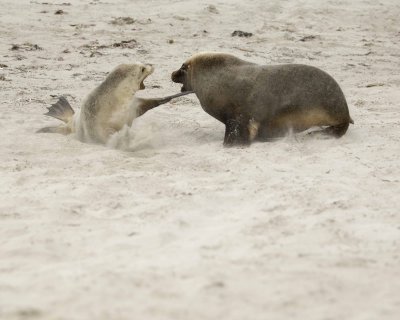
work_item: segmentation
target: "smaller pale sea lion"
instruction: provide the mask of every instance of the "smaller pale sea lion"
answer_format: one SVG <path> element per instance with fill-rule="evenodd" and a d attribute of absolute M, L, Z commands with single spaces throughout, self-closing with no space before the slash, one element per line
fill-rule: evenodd
<path fill-rule="evenodd" d="M 134 64 L 125 64 L 117 66 L 106 78 L 100 85 L 91 92 L 85 100 L 79 113 L 75 113 L 65 97 L 60 97 L 58 101 L 50 107 L 45 115 L 53 117 L 63 121 L 65 125 L 54 127 L 46 127 L 36 131 L 40 133 L 45 132 L 67 134 L 76 133 L 79 140 L 85 142 L 100 143 L 105 144 L 111 135 L 121 130 L 125 125 L 131 126 L 133 120 L 159 105 L 164 104 L 177 97 L 191 93 L 191 92 L 180 93 L 162 98 L 144 99 L 145 98 L 132 97 L 137 91 L 145 89 L 144 82 L 145 78 L 151 74 L 154 70 L 153 66 L 139 63 Z"/>
<path fill-rule="evenodd" d="M 184 62 L 181 68 L 171 73 L 172 81 L 183 84 L 181 91 L 193 91 L 197 96 L 204 111 L 223 123 L 226 128 L 225 132 L 224 145 L 249 144 L 254 140 L 264 141 L 283 136 L 291 131 L 300 132 L 315 126 L 320 127 L 327 127 L 322 131 L 339 138 L 347 131 L 349 124 L 354 122 L 350 116 L 347 103 L 343 93 L 336 81 L 324 71 L 312 66 L 296 64 L 272 65 L 260 65 L 242 60 L 232 55 L 221 53 L 201 53 L 194 55 Z"/>

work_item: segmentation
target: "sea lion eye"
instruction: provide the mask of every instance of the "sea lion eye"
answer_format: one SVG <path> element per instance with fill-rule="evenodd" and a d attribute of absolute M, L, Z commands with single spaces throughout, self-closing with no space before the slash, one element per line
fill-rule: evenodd
<path fill-rule="evenodd" d="M 186 64 L 182 64 L 181 69 L 182 70 L 187 70 L 188 68 Z"/>
<path fill-rule="evenodd" d="M 141 72 L 144 73 L 145 69 L 145 67 L 141 67 Z"/>

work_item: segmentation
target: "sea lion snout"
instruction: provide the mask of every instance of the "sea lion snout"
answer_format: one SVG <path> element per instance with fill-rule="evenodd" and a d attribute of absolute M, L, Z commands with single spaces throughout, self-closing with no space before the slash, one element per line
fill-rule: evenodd
<path fill-rule="evenodd" d="M 178 70 L 173 72 L 172 71 L 171 77 L 172 81 L 176 83 L 180 83 L 184 85 L 181 88 L 181 92 L 183 92 L 187 91 L 184 83 L 185 81 L 185 72 L 181 69 Z"/>
<path fill-rule="evenodd" d="M 176 83 L 183 83 L 184 72 L 180 69 L 178 70 L 177 70 L 173 72 L 172 72 L 171 76 L 171 80 Z"/>
<path fill-rule="evenodd" d="M 183 84 L 182 89 L 181 87 L 181 92 L 191 91 L 192 90 L 190 82 L 188 82 L 188 75 L 187 77 L 189 67 L 184 63 L 181 67 L 181 68 L 171 73 L 171 80 L 176 83 L 180 83 Z"/>
<path fill-rule="evenodd" d="M 145 68 L 148 74 L 149 75 L 153 73 L 155 68 L 154 67 L 152 64 L 147 64 L 146 63 Z"/>

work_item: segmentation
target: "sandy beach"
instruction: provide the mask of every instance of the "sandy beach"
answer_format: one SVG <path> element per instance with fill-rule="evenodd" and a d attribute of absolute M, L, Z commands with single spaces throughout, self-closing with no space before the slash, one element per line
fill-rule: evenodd
<path fill-rule="evenodd" d="M 232 320 L 298 319 L 317 320 L 400 320 L 400 2 L 396 0 L 377 1 L 257 0 L 252 1 L 226 0 L 204 1 L 186 0 L 89 0 L 29 1 L 0 0 L 0 319 L 201 320 L 227 319 Z M 170 76 L 190 55 L 202 51 L 226 52 L 259 64 L 303 63 L 322 68 L 336 79 L 344 92 L 355 123 L 341 139 L 326 138 L 304 134 L 292 135 L 269 143 L 254 143 L 249 147 L 223 148 L 224 126 L 203 111 L 195 95 L 182 97 L 149 112 L 134 121 L 132 127 L 114 136 L 107 146 L 82 143 L 73 135 L 35 134 L 39 128 L 57 124 L 57 120 L 43 115 L 58 96 L 65 95 L 77 111 L 86 95 L 118 64 L 141 61 L 155 65 L 155 72 L 145 81 L 147 89 L 136 94 L 142 97 L 159 97 L 179 92 L 180 86 L 172 82 Z M 250 37 L 231 36 L 235 30 L 253 33 Z"/>

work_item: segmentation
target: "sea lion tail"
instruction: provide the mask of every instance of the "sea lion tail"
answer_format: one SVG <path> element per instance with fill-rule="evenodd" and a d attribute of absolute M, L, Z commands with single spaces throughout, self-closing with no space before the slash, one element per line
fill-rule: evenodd
<path fill-rule="evenodd" d="M 51 105 L 51 107 L 48 107 L 48 111 L 45 115 L 53 117 L 67 123 L 70 121 L 74 114 L 75 113 L 71 106 L 65 97 L 61 96 L 58 101 L 54 104 Z"/>

